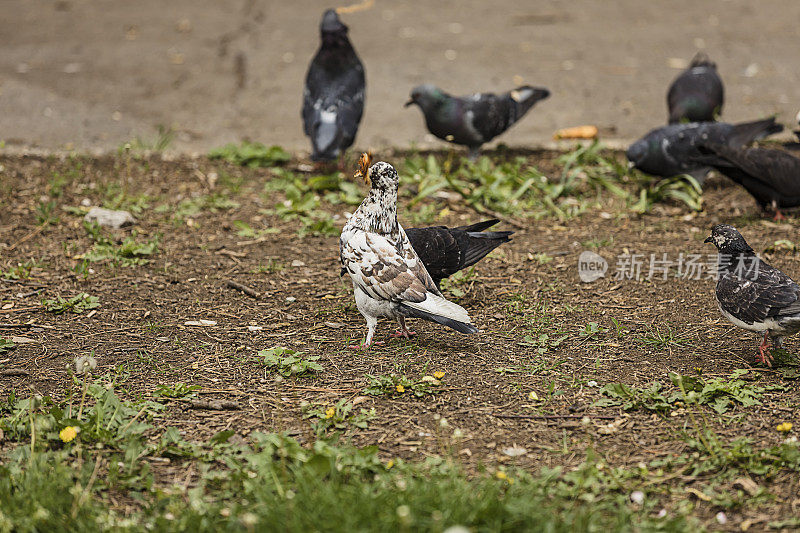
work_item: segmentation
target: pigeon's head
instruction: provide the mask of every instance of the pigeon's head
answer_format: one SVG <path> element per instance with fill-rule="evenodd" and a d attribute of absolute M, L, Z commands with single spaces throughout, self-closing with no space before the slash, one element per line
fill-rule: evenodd
<path fill-rule="evenodd" d="M 405 103 L 404 107 L 407 107 L 413 104 L 416 104 L 424 111 L 434 108 L 446 97 L 445 93 L 435 86 L 431 84 L 424 84 L 414 88 L 411 93 L 409 101 Z"/>
<path fill-rule="evenodd" d="M 719 253 L 733 255 L 741 253 L 754 253 L 754 251 L 747 243 L 741 234 L 733 226 L 725 224 L 718 224 L 712 228 L 711 235 L 704 240 L 704 243 L 711 243 L 715 245 Z"/>
<path fill-rule="evenodd" d="M 644 138 L 631 144 L 626 152 L 627 158 L 634 167 L 641 167 L 649 155 L 649 147 L 648 143 Z"/>
<path fill-rule="evenodd" d="M 335 9 L 328 9 L 324 14 L 320 26 L 320 31 L 323 45 L 328 47 L 335 46 L 339 46 L 348 41 L 347 37 L 348 27 L 341 22 Z"/>
<path fill-rule="evenodd" d="M 398 175 L 393 166 L 387 163 L 380 161 L 371 166 L 368 173 L 368 178 L 371 183 L 371 189 L 380 192 L 396 192 L 398 187 L 399 180 Z"/>
<path fill-rule="evenodd" d="M 708 67 L 714 69 L 716 68 L 716 64 L 709 57 L 705 52 L 699 51 L 692 60 L 690 64 L 690 68 L 701 67 Z"/>

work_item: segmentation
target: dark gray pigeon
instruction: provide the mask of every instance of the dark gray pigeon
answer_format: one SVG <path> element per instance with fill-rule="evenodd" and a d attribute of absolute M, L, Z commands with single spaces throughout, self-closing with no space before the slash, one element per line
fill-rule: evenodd
<path fill-rule="evenodd" d="M 477 158 L 480 146 L 506 131 L 511 126 L 519 120 L 539 101 L 547 98 L 551 94 L 547 89 L 528 86 L 522 86 L 501 95 L 490 93 L 477 93 L 470 96 L 455 97 L 430 84 L 426 84 L 414 88 L 406 107 L 416 103 L 423 112 L 428 130 L 438 138 L 468 147 L 471 160 Z"/>
<path fill-rule="evenodd" d="M 438 288 L 441 280 L 450 276 L 463 269 L 475 264 L 500 245 L 511 240 L 512 231 L 487 232 L 483 231 L 498 223 L 499 219 L 492 219 L 470 225 L 451 228 L 444 226 L 437 226 L 421 228 L 409 228 L 405 230 L 409 241 Z M 347 272 L 343 267 L 339 275 L 343 275 Z"/>
<path fill-rule="evenodd" d="M 302 114 L 305 135 L 311 138 L 312 146 L 312 160 L 317 161 L 330 161 L 342 156 L 345 150 L 353 144 L 363 112 L 365 93 L 365 76 L 363 66 L 351 44 L 347 36 L 348 28 L 342 23 L 333 9 L 325 11 L 320 27 L 321 44 L 309 67 L 305 83 Z"/>
<path fill-rule="evenodd" d="M 730 147 L 740 147 L 767 136 L 782 131 L 783 127 L 772 118 L 739 124 L 731 124 L 720 122 L 706 122 L 679 124 L 674 124 L 654 129 L 628 148 L 626 155 L 633 166 L 646 173 L 662 177 L 669 177 L 682 174 L 691 174 L 701 182 L 708 170 L 708 166 L 698 162 L 699 154 L 698 145 L 706 143 L 723 144 Z"/>
<path fill-rule="evenodd" d="M 667 102 L 669 113 L 669 123 L 714 121 L 721 113 L 724 101 L 724 90 L 722 81 L 716 70 L 716 64 L 710 60 L 706 54 L 699 52 L 692 61 L 689 67 L 678 76 L 670 85 L 667 96 Z"/>
<path fill-rule="evenodd" d="M 704 242 L 714 244 L 718 251 L 718 276 L 715 293 L 718 305 L 724 317 L 740 328 L 764 334 L 756 359 L 772 367 L 772 356 L 769 351 L 770 346 L 769 339 L 773 340 L 776 347 L 780 348 L 784 336 L 800 332 L 800 287 L 788 276 L 760 259 L 738 231 L 730 225 L 721 224 L 713 227 L 711 234 Z"/>
<path fill-rule="evenodd" d="M 699 146 L 699 150 L 704 155 L 697 160 L 703 164 L 714 168 L 745 188 L 756 200 L 764 210 L 771 209 L 776 219 L 784 218 L 780 211 L 781 208 L 789 208 L 800 207 L 800 159 L 782 150 L 759 148 L 737 148 L 716 144 L 704 144 Z"/>

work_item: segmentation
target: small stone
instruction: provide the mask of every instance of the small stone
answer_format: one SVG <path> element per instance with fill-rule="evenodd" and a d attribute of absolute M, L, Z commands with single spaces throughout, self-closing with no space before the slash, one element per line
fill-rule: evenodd
<path fill-rule="evenodd" d="M 118 211 L 97 207 L 92 207 L 84 217 L 84 221 L 91 223 L 94 222 L 101 226 L 116 229 L 135 224 L 135 220 L 129 212 L 125 211 Z"/>

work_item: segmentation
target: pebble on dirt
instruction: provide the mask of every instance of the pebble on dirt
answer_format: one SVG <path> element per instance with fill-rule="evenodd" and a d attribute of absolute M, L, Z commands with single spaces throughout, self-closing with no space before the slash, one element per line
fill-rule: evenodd
<path fill-rule="evenodd" d="M 129 212 L 112 210 L 98 207 L 92 207 L 83 219 L 87 222 L 94 222 L 101 226 L 117 229 L 135 224 L 135 220 Z"/>

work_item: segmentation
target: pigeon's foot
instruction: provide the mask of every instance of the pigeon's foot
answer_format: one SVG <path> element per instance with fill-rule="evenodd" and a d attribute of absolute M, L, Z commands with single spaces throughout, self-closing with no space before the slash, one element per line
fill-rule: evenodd
<path fill-rule="evenodd" d="M 409 339 L 417 335 L 418 334 L 414 331 L 406 329 L 407 330 L 398 330 L 394 333 L 389 336 L 392 338 L 404 338 Z"/>
<path fill-rule="evenodd" d="M 761 342 L 758 349 L 759 353 L 755 356 L 757 361 L 770 367 L 772 367 L 773 358 L 770 352 L 772 346 L 768 339 L 768 332 L 765 332 L 764 337 Z"/>
<path fill-rule="evenodd" d="M 376 345 L 382 345 L 385 343 L 382 341 L 376 341 L 378 342 L 367 343 L 363 343 L 356 345 L 349 345 L 348 348 L 352 350 L 364 350 L 364 351 L 368 350 L 371 346 Z"/>
<path fill-rule="evenodd" d="M 786 217 L 782 214 L 780 210 L 776 210 L 773 216 L 773 221 L 777 222 L 786 220 Z"/>

